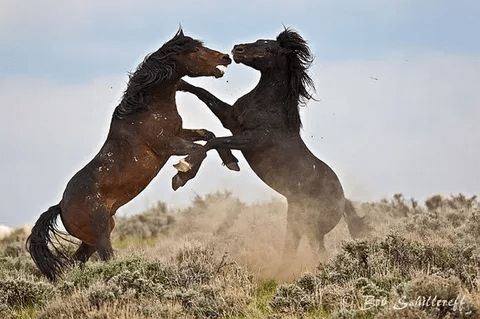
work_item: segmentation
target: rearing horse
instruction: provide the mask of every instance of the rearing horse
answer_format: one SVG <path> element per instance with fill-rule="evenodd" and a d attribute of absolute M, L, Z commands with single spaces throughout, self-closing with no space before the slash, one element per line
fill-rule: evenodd
<path fill-rule="evenodd" d="M 301 120 L 299 112 L 299 105 L 304 104 L 312 97 L 308 89 L 314 89 L 313 81 L 306 72 L 313 59 L 306 42 L 298 33 L 286 28 L 275 40 L 259 40 L 254 43 L 235 45 L 232 51 L 234 61 L 256 69 L 262 73 L 259 82 L 253 90 L 240 98 L 231 106 L 223 102 L 202 88 L 196 87 L 182 80 L 179 89 L 193 94 L 203 101 L 220 120 L 224 127 L 230 130 L 234 136 L 214 138 L 205 144 L 205 148 L 223 148 L 240 150 L 253 171 L 269 186 L 287 198 L 288 204 L 286 236 L 284 246 L 284 261 L 288 262 L 294 258 L 301 237 L 306 234 L 312 247 L 320 255 L 324 250 L 324 235 L 335 227 L 343 215 L 347 222 L 351 234 L 355 238 L 368 230 L 367 226 L 356 213 L 351 202 L 345 199 L 343 190 L 339 180 L 333 170 L 326 164 L 311 153 L 300 136 Z M 191 165 L 198 166 L 194 158 L 186 157 L 185 160 Z"/>
<path fill-rule="evenodd" d="M 57 233 L 56 220 L 59 214 L 67 232 L 82 241 L 73 258 L 83 263 L 97 250 L 102 260 L 110 258 L 113 252 L 109 236 L 115 225 L 113 217 L 118 208 L 127 203 L 142 191 L 159 172 L 171 155 L 191 155 L 198 160 L 202 160 L 206 155 L 206 149 L 193 141 L 215 138 L 213 133 L 203 129 L 189 130 L 182 128 L 182 120 L 177 111 L 175 96 L 180 79 L 184 76 L 209 76 L 220 77 L 224 74 L 217 66 L 227 66 L 232 62 L 228 55 L 207 48 L 199 41 L 185 36 L 180 28 L 176 35 L 144 60 L 130 77 L 126 90 L 120 103 L 115 109 L 107 139 L 98 154 L 68 182 L 61 201 L 39 217 L 27 241 L 27 248 L 40 271 L 54 282 L 70 259 L 62 253 L 53 254 L 48 245 L 53 246 L 51 236 Z M 237 160 L 228 149 L 218 151 L 226 167 L 238 171 Z M 190 173 L 183 174 L 187 178 L 199 168 L 193 167 Z M 174 177 L 173 184 L 174 189 L 176 182 Z"/>

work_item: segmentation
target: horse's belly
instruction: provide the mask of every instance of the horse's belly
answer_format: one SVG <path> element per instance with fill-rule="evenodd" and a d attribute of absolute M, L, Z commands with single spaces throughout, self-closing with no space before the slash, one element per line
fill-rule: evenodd
<path fill-rule="evenodd" d="M 112 213 L 138 195 L 151 181 L 155 177 L 169 158 L 160 158 L 149 150 L 145 151 L 133 152 L 123 152 L 121 155 L 111 151 L 100 154 L 75 175 L 69 182 L 64 192 L 63 201 L 65 205 L 87 213 L 95 207 L 104 207 Z"/>
<path fill-rule="evenodd" d="M 291 182 L 292 182 L 290 175 L 293 173 L 288 162 L 288 158 L 284 154 L 280 154 L 267 150 L 257 150 L 252 152 L 244 152 L 244 156 L 251 168 L 261 180 L 273 189 L 284 196 L 288 196 Z"/>
<path fill-rule="evenodd" d="M 156 176 L 169 158 L 160 158 L 151 152 L 147 152 L 141 156 L 134 156 L 131 160 L 120 167 L 117 172 L 117 176 L 111 178 L 111 182 L 107 179 L 102 191 L 110 201 L 115 201 L 115 210 L 127 203 L 144 190 Z"/>
<path fill-rule="evenodd" d="M 343 195 L 343 190 L 337 177 L 330 167 L 308 152 L 303 152 L 300 150 L 290 152 L 281 147 L 260 150 L 260 149 L 250 152 L 244 152 L 244 156 L 252 169 L 260 179 L 276 191 L 288 198 L 294 196 L 298 198 L 303 198 L 331 196 L 341 198 Z"/>

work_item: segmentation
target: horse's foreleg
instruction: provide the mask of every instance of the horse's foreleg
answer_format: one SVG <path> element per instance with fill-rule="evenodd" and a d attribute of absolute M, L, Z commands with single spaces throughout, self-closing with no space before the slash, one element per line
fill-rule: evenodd
<path fill-rule="evenodd" d="M 206 90 L 202 88 L 194 86 L 184 80 L 180 80 L 179 84 L 177 89 L 181 91 L 188 92 L 195 95 L 199 99 L 206 104 L 209 108 L 217 117 L 227 129 L 230 127 L 229 123 L 231 120 L 231 105 L 228 104 L 222 101 Z"/>
<path fill-rule="evenodd" d="M 185 185 L 187 181 L 195 177 L 199 169 L 201 164 L 206 156 L 206 152 L 205 147 L 182 138 L 179 136 L 174 137 L 170 137 L 168 141 L 163 141 L 168 145 L 158 152 L 163 153 L 167 152 L 169 156 L 173 155 L 182 156 L 187 155 L 186 159 L 181 159 L 178 163 L 173 166 L 179 171 L 172 179 L 172 187 L 175 191 L 180 187 Z"/>
<path fill-rule="evenodd" d="M 242 150 L 246 147 L 252 143 L 252 139 L 248 137 L 241 135 L 233 135 L 235 136 L 223 137 L 219 137 L 209 140 L 204 146 L 206 150 L 215 149 L 231 149 Z"/>
<path fill-rule="evenodd" d="M 173 139 L 170 143 L 171 155 L 189 155 L 184 159 L 183 159 L 177 164 L 175 166 L 179 172 L 174 177 L 172 181 L 172 186 L 174 190 L 178 189 L 179 187 L 184 186 L 187 181 L 196 175 L 202 162 L 206 156 L 206 152 L 211 149 L 236 149 L 241 150 L 251 142 L 251 140 L 240 135 L 240 136 L 223 137 L 210 139 L 204 146 L 196 144 L 180 138 L 180 137 Z"/>
<path fill-rule="evenodd" d="M 205 129 L 183 129 L 178 136 L 192 142 L 197 141 L 208 141 L 216 138 L 214 133 Z M 224 165 L 231 170 L 237 171 L 241 170 L 238 165 L 238 160 L 232 153 L 230 149 L 216 149 Z"/>

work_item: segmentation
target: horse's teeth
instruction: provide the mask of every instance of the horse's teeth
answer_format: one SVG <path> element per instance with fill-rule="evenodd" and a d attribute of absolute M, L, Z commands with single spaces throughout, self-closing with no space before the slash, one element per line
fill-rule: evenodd
<path fill-rule="evenodd" d="M 227 66 L 220 65 L 216 68 L 219 69 L 222 74 L 224 74 L 227 67 Z"/>

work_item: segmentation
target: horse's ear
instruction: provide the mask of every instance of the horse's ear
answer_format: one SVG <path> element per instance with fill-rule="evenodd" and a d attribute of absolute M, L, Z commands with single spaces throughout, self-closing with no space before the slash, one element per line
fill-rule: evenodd
<path fill-rule="evenodd" d="M 179 24 L 179 28 L 176 35 L 178 36 L 182 36 L 183 38 L 184 34 L 183 31 L 181 24 Z"/>
<path fill-rule="evenodd" d="M 288 38 L 290 33 L 293 32 L 294 32 L 291 28 L 287 27 L 286 26 L 282 24 L 282 25 L 284 28 L 284 30 L 278 35 L 276 40 L 280 42 L 283 40 L 283 41 L 287 38 Z"/>

